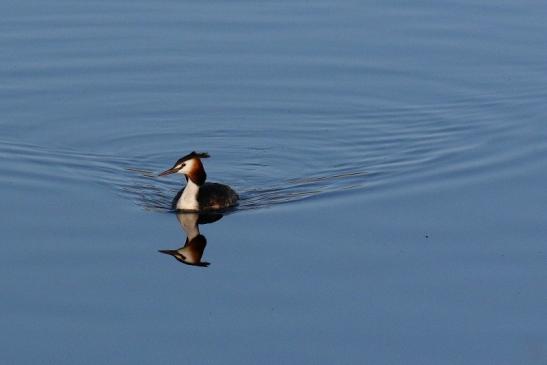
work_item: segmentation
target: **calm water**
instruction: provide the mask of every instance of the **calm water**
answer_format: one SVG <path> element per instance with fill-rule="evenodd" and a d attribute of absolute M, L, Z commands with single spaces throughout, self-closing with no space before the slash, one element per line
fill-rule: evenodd
<path fill-rule="evenodd" d="M 138 1 L 4 1 L 0 3 L 0 228 L 2 232 L 0 264 L 0 349 L 3 364 L 179 363 L 204 364 L 308 363 L 313 364 L 547 364 L 547 102 L 547 2 L 539 1 L 358 2 Z M 213 223 L 169 213 L 169 201 L 182 182 L 177 178 L 158 178 L 154 176 L 192 149 L 212 154 L 205 167 L 211 180 L 231 184 L 242 196 L 240 208 Z M 184 265 L 157 250 L 178 250 L 190 255 L 199 266 Z M 185 229 L 200 231 L 199 239 L 186 242 Z"/>

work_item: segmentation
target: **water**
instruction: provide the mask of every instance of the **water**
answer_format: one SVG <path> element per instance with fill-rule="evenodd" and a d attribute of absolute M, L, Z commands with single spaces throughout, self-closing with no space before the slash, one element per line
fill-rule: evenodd
<path fill-rule="evenodd" d="M 547 4 L 534 1 L 487 1 L 480 4 L 465 0 L 457 2 L 272 2 L 68 2 L 3 1 L 0 5 L 0 181 L 2 248 L 0 276 L 2 324 L 0 352 L 5 363 L 248 363 L 289 363 L 544 364 L 547 360 L 547 258 L 546 253 L 547 99 Z M 186 234 L 168 205 L 181 180 L 154 176 L 192 149 L 211 153 L 205 165 L 210 179 L 232 185 L 242 196 L 240 207 L 216 221 L 198 226 L 202 237 L 191 247 L 204 267 L 183 265 L 157 250 L 175 250 L 185 245 Z"/>

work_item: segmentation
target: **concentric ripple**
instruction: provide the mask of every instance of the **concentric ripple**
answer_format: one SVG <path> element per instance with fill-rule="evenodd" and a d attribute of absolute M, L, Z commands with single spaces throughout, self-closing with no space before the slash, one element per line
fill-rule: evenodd
<path fill-rule="evenodd" d="M 535 120 L 524 114 L 523 110 L 530 110 L 530 101 L 536 100 L 527 96 L 526 103 L 518 99 L 490 99 L 486 97 L 443 105 L 418 106 L 371 110 L 343 115 L 319 117 L 298 124 L 276 123 L 251 133 L 242 128 L 235 130 L 210 130 L 199 136 L 204 146 L 213 146 L 211 159 L 205 162 L 210 180 L 231 184 L 241 195 L 240 209 L 257 209 L 279 204 L 295 203 L 304 199 L 333 198 L 342 193 L 374 195 L 377 191 L 386 192 L 471 182 L 497 176 L 511 168 L 511 174 L 531 163 L 542 163 L 547 147 L 544 136 L 529 129 L 515 130 L 516 125 L 497 123 L 499 113 L 531 123 Z M 157 174 L 189 149 L 174 149 L 177 132 L 174 127 L 158 134 L 132 134 L 112 142 L 122 147 L 138 145 L 140 152 L 127 148 L 124 155 L 101 154 L 20 144 L 13 141 L 1 141 L 0 148 L 4 160 L 2 177 L 24 183 L 55 181 L 67 184 L 91 181 L 110 186 L 113 191 L 145 209 L 167 211 L 172 198 L 182 183 L 181 179 L 160 179 Z"/>

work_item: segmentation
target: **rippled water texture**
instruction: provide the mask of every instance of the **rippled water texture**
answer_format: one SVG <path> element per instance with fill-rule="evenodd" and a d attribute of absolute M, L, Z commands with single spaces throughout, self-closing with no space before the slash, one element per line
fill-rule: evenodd
<path fill-rule="evenodd" d="M 6 292 L 1 351 L 11 363 L 34 363 L 45 358 L 56 363 L 138 362 L 275 363 L 543 363 L 547 357 L 547 318 L 545 241 L 547 142 L 547 3 L 535 1 L 379 2 L 119 1 L 4 1 L 0 3 L 0 196 L 4 204 L 0 287 Z M 210 180 L 229 184 L 241 195 L 240 205 L 226 217 L 209 219 L 201 229 L 169 211 L 171 199 L 184 183 L 181 177 L 158 178 L 156 174 L 192 150 L 209 152 L 212 157 L 204 162 Z M 176 258 L 176 248 L 210 264 L 189 268 L 156 252 L 161 249 Z M 59 347 L 66 342 L 74 349 L 64 353 Z M 113 342 L 131 354 L 122 357 Z"/>

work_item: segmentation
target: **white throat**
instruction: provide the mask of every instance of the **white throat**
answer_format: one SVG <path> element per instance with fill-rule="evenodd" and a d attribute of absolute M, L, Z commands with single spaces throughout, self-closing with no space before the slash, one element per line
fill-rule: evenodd
<path fill-rule="evenodd" d="M 188 210 L 199 211 L 199 204 L 197 199 L 200 187 L 200 186 L 194 183 L 191 179 L 187 179 L 187 183 L 176 205 L 176 210 Z"/>

